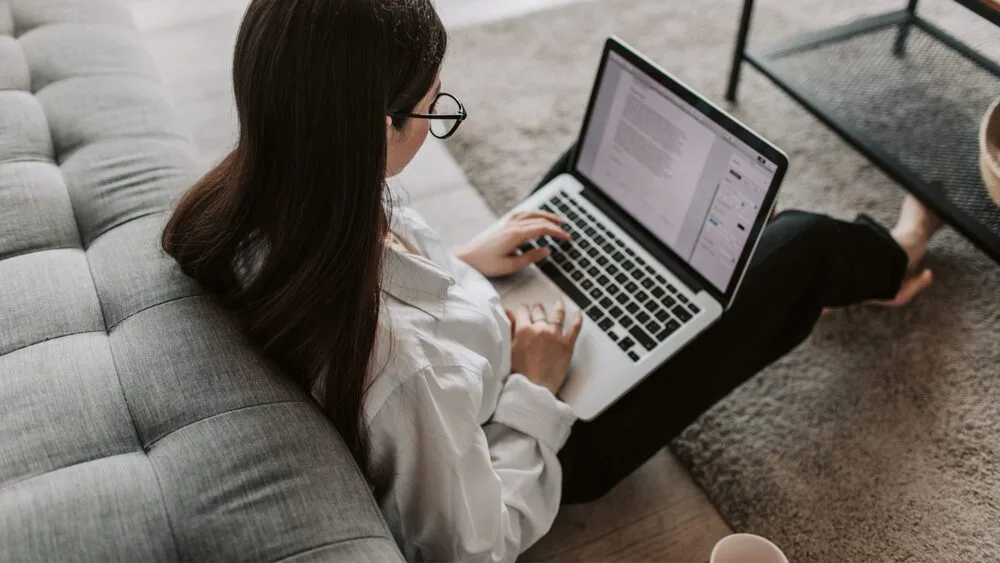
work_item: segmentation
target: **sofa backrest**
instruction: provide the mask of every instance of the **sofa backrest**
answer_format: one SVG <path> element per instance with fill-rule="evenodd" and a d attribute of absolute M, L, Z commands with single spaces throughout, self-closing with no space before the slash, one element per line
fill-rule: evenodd
<path fill-rule="evenodd" d="M 109 0 L 0 0 L 0 561 L 131 561 L 400 560 L 399 553 L 357 468 L 335 431 L 310 398 L 276 371 L 239 332 L 233 321 L 160 250 L 159 238 L 171 205 L 196 178 L 198 158 L 190 141 L 178 132 L 169 102 L 127 11 Z"/>

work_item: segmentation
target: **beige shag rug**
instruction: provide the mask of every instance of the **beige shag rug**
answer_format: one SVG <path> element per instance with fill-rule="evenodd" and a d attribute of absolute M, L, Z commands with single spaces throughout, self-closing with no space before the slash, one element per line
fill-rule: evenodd
<path fill-rule="evenodd" d="M 935 271 L 937 282 L 916 304 L 899 312 L 857 307 L 824 317 L 808 342 L 732 394 L 692 426 L 672 446 L 733 528 L 772 537 L 797 562 L 1000 562 L 1000 268 L 950 229 L 934 242 L 928 262 Z M 472 117 L 448 145 L 474 184 L 498 212 L 507 209 L 527 193 L 548 166 L 576 135 L 604 37 L 615 32 L 712 99 L 721 101 L 739 9 L 737 0 L 598 0 L 455 32 L 445 76 L 446 89 L 464 100 Z M 903 191 L 892 181 L 757 73 L 747 70 L 735 114 L 790 153 L 791 170 L 783 189 L 780 207 L 798 207 L 848 217 L 862 210 L 887 223 L 893 220 Z M 754 16 L 754 41 L 764 41 L 904 6 L 903 0 L 762 0 Z M 920 8 L 929 18 L 1000 58 L 1000 34 L 950 0 L 925 0 Z M 961 94 L 975 111 L 994 86 L 981 84 Z M 881 114 L 893 108 L 874 105 L 871 112 Z"/>

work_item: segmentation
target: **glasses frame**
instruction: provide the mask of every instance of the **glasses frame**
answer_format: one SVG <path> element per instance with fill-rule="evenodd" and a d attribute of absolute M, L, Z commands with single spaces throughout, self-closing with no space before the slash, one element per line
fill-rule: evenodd
<path fill-rule="evenodd" d="M 412 113 L 392 113 L 389 117 L 398 118 L 413 118 L 433 120 L 454 120 L 455 122 L 451 129 L 445 135 L 437 135 L 431 127 L 430 133 L 435 137 L 439 139 L 446 139 L 452 136 L 457 130 L 461 124 L 468 116 L 468 114 L 463 104 L 454 96 L 444 92 L 439 92 L 435 98 L 432 106 L 433 108 L 442 97 L 447 97 L 454 101 L 458 107 L 458 112 L 450 114 L 434 114 Z"/>

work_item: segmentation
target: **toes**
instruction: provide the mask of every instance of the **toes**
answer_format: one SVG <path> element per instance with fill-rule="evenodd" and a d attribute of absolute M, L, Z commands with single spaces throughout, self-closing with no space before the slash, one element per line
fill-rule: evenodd
<path fill-rule="evenodd" d="M 908 304 L 919 294 L 928 288 L 933 283 L 933 275 L 930 269 L 924 269 L 920 274 L 909 277 L 903 283 L 895 298 L 889 301 L 879 302 L 875 302 L 878 304 L 891 307 L 900 307 Z"/>

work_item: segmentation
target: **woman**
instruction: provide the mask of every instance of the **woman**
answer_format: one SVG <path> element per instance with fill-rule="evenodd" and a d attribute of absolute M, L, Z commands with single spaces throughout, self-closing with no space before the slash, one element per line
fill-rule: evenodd
<path fill-rule="evenodd" d="M 863 217 L 852 224 L 797 211 L 780 215 L 766 230 L 736 304 L 719 323 L 594 421 L 579 424 L 558 397 L 582 320 L 567 319 L 562 304 L 523 304 L 516 312 L 505 312 L 486 277 L 512 273 L 546 257 L 546 249 L 520 256 L 516 247 L 542 235 L 566 238 L 556 217 L 542 213 L 518 214 L 493 236 L 449 252 L 414 211 L 390 205 L 385 180 L 405 168 L 431 130 L 441 138 L 452 133 L 465 115 L 458 103 L 438 91 L 447 35 L 429 0 L 252 0 L 242 25 L 235 52 L 234 81 L 241 133 L 235 150 L 185 195 L 163 233 L 163 245 L 188 274 L 213 291 L 238 315 L 248 335 L 319 401 L 364 470 L 396 539 L 408 560 L 512 560 L 548 530 L 561 504 L 596 499 L 657 451 L 715 401 L 806 338 L 823 308 L 893 297 L 901 305 L 930 283 L 930 272 L 913 275 L 937 221 L 913 200 L 905 202 L 900 222 L 891 234 Z"/>

